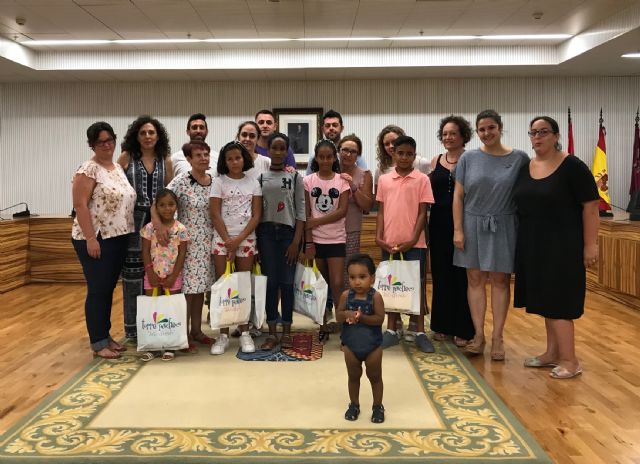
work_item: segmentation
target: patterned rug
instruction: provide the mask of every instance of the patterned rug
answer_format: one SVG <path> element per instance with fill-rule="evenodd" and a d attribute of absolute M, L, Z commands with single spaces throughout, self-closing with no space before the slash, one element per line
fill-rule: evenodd
<path fill-rule="evenodd" d="M 259 427 L 229 428 L 183 427 L 175 428 L 96 427 L 92 425 L 103 410 L 119 396 L 144 365 L 136 355 L 128 355 L 114 361 L 94 360 L 82 372 L 39 405 L 32 413 L 0 437 L 0 461 L 10 463 L 36 463 L 59 464 L 74 462 L 107 463 L 137 462 L 146 463 L 278 463 L 282 462 L 375 463 L 551 463 L 549 458 L 481 378 L 458 349 L 449 342 L 436 343 L 436 354 L 417 353 L 412 343 L 395 348 L 397 356 L 410 364 L 415 376 L 402 382 L 418 382 L 426 400 L 436 413 L 438 426 L 424 429 L 392 428 L 370 423 L 364 410 L 359 422 L 349 423 L 336 417 L 335 427 L 295 429 Z M 290 395 L 303 395 L 311 386 L 296 385 L 292 376 Z M 370 396 L 367 383 L 363 377 L 363 394 Z M 285 363 L 292 367 L 308 363 Z M 331 390 L 324 395 L 335 395 Z"/>
<path fill-rule="evenodd" d="M 271 350 L 259 350 L 260 343 L 266 338 L 256 340 L 256 351 L 253 353 L 243 353 L 240 348 L 235 356 L 242 361 L 271 361 L 275 362 L 292 361 L 314 361 L 322 358 L 323 346 L 318 339 L 318 330 L 306 332 L 297 332 L 292 334 L 292 348 L 282 348 L 278 346 Z"/>

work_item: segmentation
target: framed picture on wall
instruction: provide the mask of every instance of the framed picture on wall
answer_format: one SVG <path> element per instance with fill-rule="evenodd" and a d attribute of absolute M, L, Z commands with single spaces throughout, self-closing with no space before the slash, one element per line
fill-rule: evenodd
<path fill-rule="evenodd" d="M 321 139 L 321 134 L 320 123 L 323 112 L 323 108 L 274 108 L 273 112 L 275 116 L 279 131 L 286 134 L 290 140 L 290 146 L 295 155 L 296 163 L 299 167 L 306 165 L 317 141 Z"/>

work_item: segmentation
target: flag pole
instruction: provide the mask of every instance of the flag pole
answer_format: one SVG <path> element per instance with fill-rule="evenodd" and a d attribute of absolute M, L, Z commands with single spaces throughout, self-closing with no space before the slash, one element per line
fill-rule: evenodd
<path fill-rule="evenodd" d="M 638 107 L 635 118 L 634 138 L 632 160 L 632 167 L 630 188 L 629 192 L 630 196 L 630 200 L 626 211 L 630 213 L 629 220 L 634 221 L 640 221 L 640 107 Z"/>
<path fill-rule="evenodd" d="M 599 118 L 599 125 L 598 140 L 594 154 L 592 169 L 592 173 L 597 186 L 600 198 L 599 203 L 599 217 L 612 217 L 611 208 L 611 201 L 609 196 L 607 160 L 606 151 L 606 130 L 604 126 L 604 121 L 601 107 Z"/>

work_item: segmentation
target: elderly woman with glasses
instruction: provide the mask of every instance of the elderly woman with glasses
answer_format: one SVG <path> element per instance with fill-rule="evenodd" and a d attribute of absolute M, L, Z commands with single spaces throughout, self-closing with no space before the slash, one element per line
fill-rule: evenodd
<path fill-rule="evenodd" d="M 547 340 L 546 350 L 542 354 L 525 360 L 525 367 L 539 368 L 552 367 L 550 377 L 558 379 L 567 379 L 578 375 L 583 371 L 575 354 L 574 321 L 583 315 L 586 283 L 585 269 L 598 261 L 598 247 L 597 243 L 599 194 L 593 176 L 588 168 L 581 160 L 562 151 L 558 142 L 560 137 L 558 122 L 547 116 L 538 116 L 531 121 L 529 134 L 535 155 L 529 164 L 521 167 L 514 191 L 514 197 L 519 219 L 516 254 L 514 307 L 526 307 L 526 312 L 544 316 Z"/>
<path fill-rule="evenodd" d="M 362 226 L 362 214 L 370 211 L 374 204 L 373 191 L 373 178 L 370 170 L 364 170 L 357 165 L 357 161 L 362 153 L 362 141 L 354 134 L 343 137 L 337 144 L 340 164 L 341 177 L 349 183 L 350 191 L 346 220 L 346 258 L 360 252 L 360 237 Z M 348 281 L 348 276 L 345 269 L 345 288 L 349 288 Z"/>
<path fill-rule="evenodd" d="M 84 162 L 74 173 L 72 191 L 74 208 L 76 212 L 72 228 L 72 243 L 80 261 L 87 284 L 87 294 L 85 302 L 85 316 L 91 347 L 95 356 L 110 359 L 120 358 L 120 352 L 126 349 L 110 336 L 112 302 L 113 294 L 125 257 L 129 235 L 134 231 L 133 215 L 136 196 L 135 191 L 129 183 L 122 168 L 112 160 L 117 139 L 113 129 L 107 122 L 96 122 L 87 129 L 87 142 L 94 154 L 92 158 Z"/>

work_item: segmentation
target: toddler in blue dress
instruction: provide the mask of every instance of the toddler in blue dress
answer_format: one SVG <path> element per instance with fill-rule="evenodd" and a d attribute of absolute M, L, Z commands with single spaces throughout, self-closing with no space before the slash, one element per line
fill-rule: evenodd
<path fill-rule="evenodd" d="M 367 376 L 372 386 L 373 398 L 373 404 L 371 421 L 375 423 L 384 423 L 384 408 L 382 404 L 383 386 L 381 366 L 382 356 L 382 333 L 381 326 L 385 317 L 383 301 L 381 295 L 372 288 L 375 280 L 375 265 L 370 256 L 365 254 L 355 254 L 350 257 L 347 264 L 347 269 L 350 289 L 342 293 L 336 314 L 336 318 L 339 323 L 343 323 L 341 337 L 344 355 L 348 373 L 348 387 L 350 402 L 344 418 L 353 421 L 358 418 L 360 411 L 359 397 L 360 381 L 363 371 L 361 362 L 365 363 Z"/>

